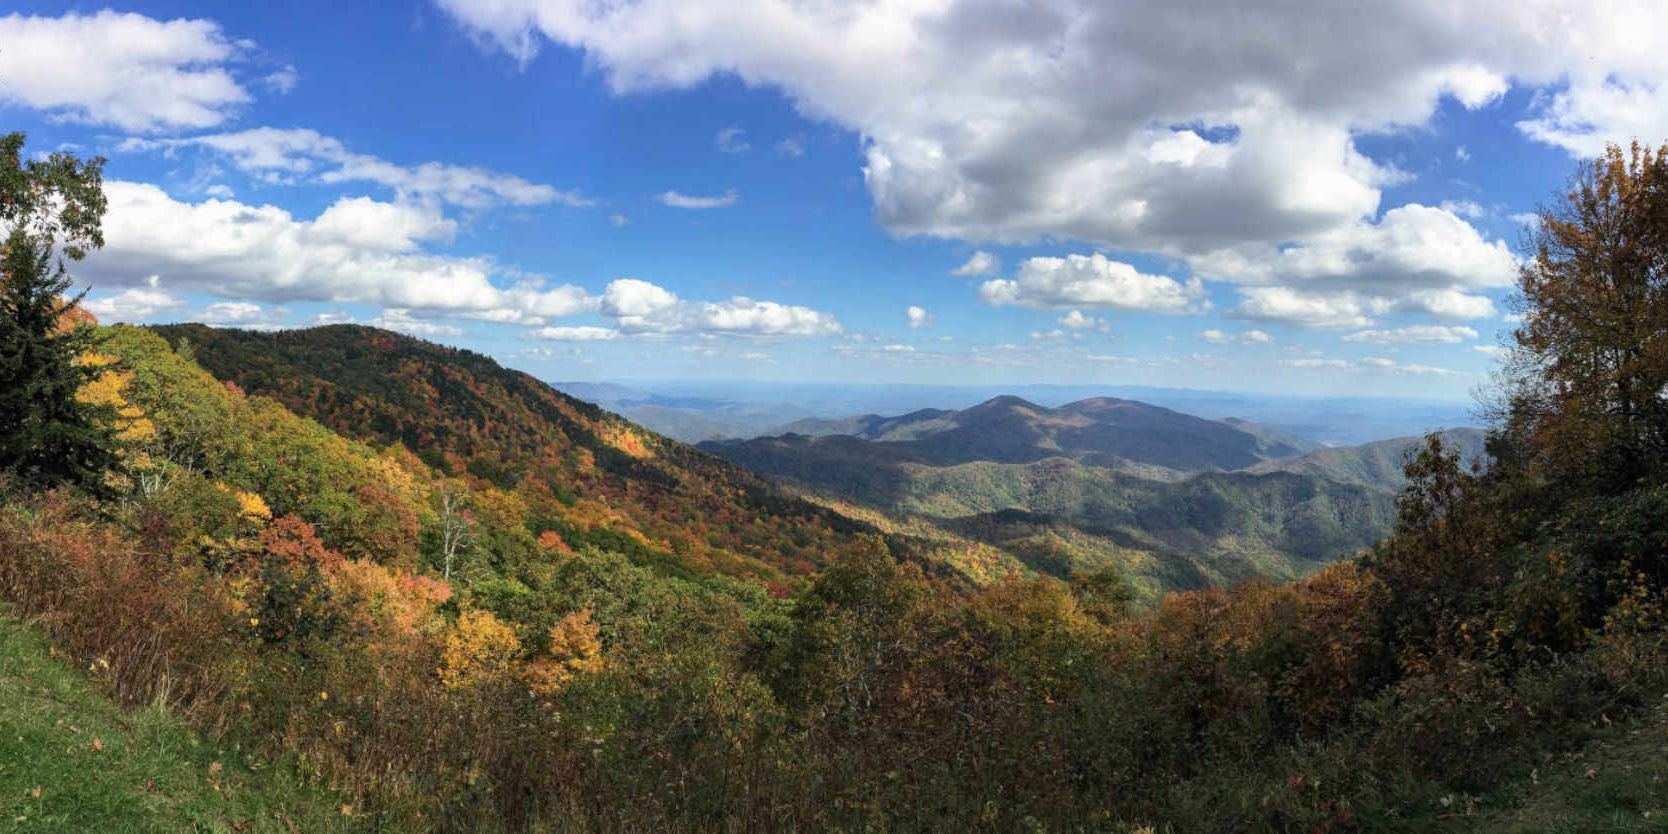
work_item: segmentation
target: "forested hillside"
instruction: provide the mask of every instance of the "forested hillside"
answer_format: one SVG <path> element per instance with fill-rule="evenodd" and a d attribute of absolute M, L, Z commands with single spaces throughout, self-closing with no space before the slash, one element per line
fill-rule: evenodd
<path fill-rule="evenodd" d="M 494 488 L 513 498 L 519 512 L 510 527 L 527 527 L 535 537 L 551 532 L 568 548 L 595 543 L 675 570 L 708 569 L 769 579 L 809 575 L 874 528 L 792 496 L 752 474 L 684 444 L 673 442 L 480 355 L 373 328 L 346 325 L 267 333 L 178 325 L 152 329 L 219 378 L 253 395 L 267 396 L 345 436 L 377 447 L 407 450 L 441 477 Z M 895 546 L 925 560 L 950 555 L 941 543 L 897 540 Z"/>
<path fill-rule="evenodd" d="M 1166 473 L 1156 478 L 1056 457 L 1024 465 L 983 461 L 933 466 L 910 443 L 876 442 L 845 435 L 787 436 L 707 445 L 712 451 L 756 472 L 900 516 L 928 519 L 941 527 L 997 547 L 1037 571 L 1068 579 L 1075 573 L 1116 565 L 1147 600 L 1163 591 L 1229 586 L 1249 578 L 1288 579 L 1303 576 L 1372 544 L 1392 528 L 1394 517 L 1394 489 L 1330 479 L 1320 474 Z"/>

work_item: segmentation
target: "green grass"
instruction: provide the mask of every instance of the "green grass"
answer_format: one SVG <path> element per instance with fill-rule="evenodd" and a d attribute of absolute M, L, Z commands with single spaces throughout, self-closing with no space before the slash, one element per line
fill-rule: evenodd
<path fill-rule="evenodd" d="M 1591 742 L 1577 751 L 1556 757 L 1535 767 L 1530 777 L 1516 781 L 1472 804 L 1466 797 L 1452 796 L 1446 808 L 1435 802 L 1429 815 L 1407 820 L 1403 826 L 1383 826 L 1381 830 L 1491 834 L 1626 834 L 1668 831 L 1668 698 L 1646 715 L 1602 729 Z"/>
<path fill-rule="evenodd" d="M 289 768 L 267 764 L 240 753 L 233 745 L 217 745 L 189 732 L 159 707 L 125 711 L 94 690 L 84 673 L 53 653 L 37 629 L 23 625 L 0 607 L 0 832 L 342 832 L 359 830 L 359 819 L 343 815 L 341 803 L 324 791 L 307 785 Z"/>

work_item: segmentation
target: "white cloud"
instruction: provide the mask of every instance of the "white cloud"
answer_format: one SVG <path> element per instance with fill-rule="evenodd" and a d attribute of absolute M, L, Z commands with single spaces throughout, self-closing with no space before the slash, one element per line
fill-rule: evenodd
<path fill-rule="evenodd" d="M 950 273 L 957 276 L 983 276 L 992 275 L 998 272 L 1000 268 L 1000 260 L 991 253 L 982 250 L 976 252 L 965 262 Z"/>
<path fill-rule="evenodd" d="M 1473 350 L 1491 356 L 1497 356 L 1505 352 L 1507 349 L 1499 345 L 1491 345 L 1480 344 L 1471 346 Z"/>
<path fill-rule="evenodd" d="M 282 310 L 269 310 L 251 302 L 223 301 L 208 304 L 191 318 L 202 323 L 225 327 L 236 327 L 254 329 L 274 329 L 280 325 L 287 312 Z"/>
<path fill-rule="evenodd" d="M 1057 320 L 1060 325 L 1066 328 L 1074 330 L 1088 330 L 1092 329 L 1101 332 L 1109 332 L 1110 324 L 1104 319 L 1092 316 L 1085 315 L 1077 309 L 1073 309 Z"/>
<path fill-rule="evenodd" d="M 365 322 L 367 325 L 405 333 L 409 335 L 423 337 L 457 337 L 463 335 L 463 330 L 457 326 L 438 323 L 414 317 L 409 310 L 393 308 L 383 310 L 380 315 Z"/>
<path fill-rule="evenodd" d="M 151 319 L 160 313 L 180 309 L 185 303 L 161 289 L 159 279 L 153 275 L 143 286 L 130 288 L 111 296 L 86 301 L 83 306 L 103 323 L 128 322 L 143 322 Z"/>
<path fill-rule="evenodd" d="M 684 300 L 657 285 L 635 279 L 619 279 L 610 283 L 603 293 L 600 310 L 604 315 L 614 317 L 620 330 L 631 333 L 660 334 L 694 333 L 716 335 L 765 336 L 825 336 L 840 332 L 841 326 L 833 315 L 803 307 L 737 296 L 725 301 L 705 302 Z"/>
<path fill-rule="evenodd" d="M 620 334 L 615 329 L 592 326 L 553 326 L 541 328 L 530 333 L 528 337 L 542 340 L 563 341 L 600 341 L 613 340 Z"/>
<path fill-rule="evenodd" d="M 934 315 L 920 306 L 911 305 L 906 308 L 905 313 L 909 329 L 924 329 L 930 327 L 934 321 Z"/>
<path fill-rule="evenodd" d="M 1353 291 L 1363 305 L 1403 305 L 1411 290 L 1476 290 L 1511 272 L 1507 248 L 1475 234 L 1457 203 L 1444 217 L 1395 215 L 1437 208 L 1381 206 L 1385 187 L 1410 176 L 1361 152 L 1360 137 L 1431 125 L 1444 100 L 1467 109 L 1512 107 L 1524 135 L 1588 156 L 1605 140 L 1668 136 L 1668 11 L 1654 3 L 1490 0 L 1458 4 L 1397 0 L 1375 4 L 1368 19 L 1353 5 L 1313 0 L 1271 6 L 1045 0 L 1013 6 L 982 0 L 848 4 L 790 0 L 641 0 L 629 3 L 581 3 L 568 0 L 438 0 L 464 28 L 526 62 L 549 42 L 581 50 L 617 95 L 695 86 L 720 75 L 783 93 L 803 114 L 847 127 L 863 137 L 864 175 L 878 220 L 890 233 L 996 243 L 1065 240 L 1183 259 L 1205 277 L 1295 288 L 1313 278 L 1333 283 L 1305 293 Z M 1505 97 L 1514 86 L 1533 95 Z"/>
<path fill-rule="evenodd" d="M 1343 293 L 1326 295 L 1301 293 L 1285 287 L 1271 286 L 1241 289 L 1242 302 L 1229 312 L 1230 316 L 1247 320 L 1276 322 L 1294 326 L 1329 329 L 1364 327 L 1372 323 L 1372 319 L 1367 315 L 1369 306 L 1353 294 Z"/>
<path fill-rule="evenodd" d="M 1325 289 L 1351 289 L 1393 298 L 1415 289 L 1507 287 L 1515 280 L 1519 262 L 1503 241 L 1487 241 L 1469 224 L 1448 209 L 1409 204 L 1386 212 L 1380 222 L 1354 224 L 1315 236 L 1300 246 L 1251 245 L 1222 250 L 1190 259 L 1190 263 L 1201 276 L 1242 283 L 1302 285 Z"/>
<path fill-rule="evenodd" d="M 743 153 L 751 149 L 751 145 L 746 141 L 744 129 L 736 126 L 731 126 L 722 129 L 715 135 L 715 145 L 721 152 L 733 154 Z"/>
<path fill-rule="evenodd" d="M 1468 162 L 1471 158 L 1471 154 L 1465 146 L 1462 145 L 1455 148 L 1454 156 L 1457 161 L 1462 162 Z"/>
<path fill-rule="evenodd" d="M 251 98 L 229 68 L 247 48 L 229 39 L 213 21 L 179 19 L 163 22 L 137 14 L 120 14 L 107 10 L 90 15 L 71 13 L 57 18 L 16 15 L 0 17 L 0 101 L 34 108 L 71 121 L 111 125 L 133 131 L 212 127 L 224 121 Z"/>
<path fill-rule="evenodd" d="M 229 158 L 234 166 L 267 183 L 314 182 L 329 184 L 368 182 L 384 186 L 405 197 L 439 198 L 455 205 L 478 208 L 500 205 L 529 206 L 552 204 L 586 207 L 595 203 L 575 192 L 480 168 L 432 162 L 407 167 L 370 155 L 349 151 L 342 142 L 309 129 L 282 129 L 263 127 L 241 131 L 167 139 L 129 139 L 120 144 L 121 151 L 136 152 L 159 150 L 170 153 L 193 147 Z"/>
<path fill-rule="evenodd" d="M 803 155 L 805 150 L 802 142 L 793 138 L 786 138 L 777 144 L 777 148 L 778 152 L 785 156 L 797 158 Z"/>
<path fill-rule="evenodd" d="M 1198 334 L 1199 340 L 1212 344 L 1230 344 L 1234 343 L 1253 344 L 1265 344 L 1274 342 L 1273 337 L 1264 331 L 1252 329 L 1236 334 L 1228 333 L 1218 329 L 1207 329 Z"/>
<path fill-rule="evenodd" d="M 1439 208 L 1452 214 L 1466 218 L 1475 219 L 1483 217 L 1487 212 L 1480 204 L 1470 200 L 1444 200 L 1439 204 Z"/>
<path fill-rule="evenodd" d="M 406 206 L 353 198 L 340 199 L 313 220 L 298 219 L 279 207 L 210 199 L 196 204 L 177 201 L 153 185 L 111 180 L 105 185 L 110 207 L 104 223 L 106 246 L 79 265 L 76 278 L 97 288 L 145 286 L 150 276 L 159 276 L 170 288 L 201 292 L 239 301 L 282 303 L 296 301 L 359 303 L 429 315 L 448 314 L 509 323 L 536 321 L 596 310 L 599 301 L 574 285 L 544 289 L 525 283 L 502 289 L 490 280 L 498 270 L 489 259 L 433 255 L 422 250 L 421 242 L 450 233 L 448 222 Z"/>
<path fill-rule="evenodd" d="M 1660 10 L 1641 4 L 1488 0 L 1455 6 L 1408 0 L 1376 4 L 1369 22 L 1352 6 L 1314 0 L 1271 7 L 1176 4 L 1047 0 L 1012 8 L 980 0 L 846 4 L 780 0 L 661 0 L 589 4 L 551 0 L 439 0 L 459 23 L 525 62 L 548 40 L 583 50 L 617 93 L 689 87 L 728 74 L 784 92 L 803 113 L 844 125 L 865 136 L 866 178 L 881 222 L 893 231 L 1005 242 L 1057 235 L 1122 248 L 1192 252 L 1240 243 L 1297 240 L 1372 215 L 1392 171 L 1363 157 L 1354 144 L 1359 134 L 1428 123 L 1445 96 L 1470 109 L 1497 105 L 1510 85 L 1551 86 L 1554 92 L 1529 104 L 1528 134 L 1585 153 L 1601 138 L 1668 135 L 1668 63 Z"/>
<path fill-rule="evenodd" d="M 1098 252 L 1091 255 L 1070 255 L 1064 258 L 1033 257 L 1023 263 L 1015 280 L 995 279 L 985 282 L 980 288 L 981 298 L 991 305 L 1017 304 L 1022 306 L 1063 308 L 1084 307 L 1125 309 L 1169 313 L 1193 312 L 1205 305 L 1203 286 L 1196 278 L 1183 283 L 1168 277 L 1144 274 L 1129 264 L 1110 260 Z"/>
<path fill-rule="evenodd" d="M 622 228 L 629 224 L 629 220 L 626 216 L 619 214 L 613 214 L 609 216 L 609 222 L 617 228 Z"/>
<path fill-rule="evenodd" d="M 1282 366 L 1303 369 L 1320 369 L 1346 371 L 1388 372 L 1403 375 L 1428 376 L 1465 376 L 1465 372 L 1415 363 L 1402 364 L 1383 357 L 1367 357 L 1356 360 L 1329 358 L 1307 357 L 1279 361 Z"/>
<path fill-rule="evenodd" d="M 1423 312 L 1440 318 L 1460 320 L 1487 318 L 1496 314 L 1492 300 L 1485 296 L 1468 294 L 1455 289 L 1419 290 L 1412 293 L 1400 304 L 1400 308 L 1406 311 Z"/>
<path fill-rule="evenodd" d="M 734 206 L 739 200 L 737 193 L 732 189 L 721 195 L 713 196 L 697 196 L 685 195 L 674 190 L 663 192 L 657 199 L 663 204 L 670 207 L 688 209 L 703 209 L 722 208 Z"/>
<path fill-rule="evenodd" d="M 299 74 L 294 66 L 285 66 L 285 67 L 262 77 L 259 82 L 277 94 L 286 94 L 292 91 L 299 82 Z"/>
<path fill-rule="evenodd" d="M 1414 343 L 1455 343 L 1476 339 L 1478 335 L 1477 331 L 1469 327 L 1460 326 L 1414 325 L 1394 329 L 1364 330 L 1341 337 L 1343 341 L 1350 342 L 1374 344 Z"/>
<path fill-rule="evenodd" d="M 1281 360 L 1280 364 L 1288 367 L 1301 368 L 1317 368 L 1344 369 L 1350 367 L 1350 361 L 1339 359 L 1306 357 L 1293 359 Z"/>
<path fill-rule="evenodd" d="M 650 282 L 628 278 L 615 280 L 608 285 L 603 295 L 601 309 L 607 315 L 619 318 L 643 318 L 675 307 L 679 302 L 676 295 Z"/>

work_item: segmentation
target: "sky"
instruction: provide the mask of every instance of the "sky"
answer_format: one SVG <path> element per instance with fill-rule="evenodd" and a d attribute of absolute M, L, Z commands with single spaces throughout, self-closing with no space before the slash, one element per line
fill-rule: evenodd
<path fill-rule="evenodd" d="M 106 247 L 74 267 L 88 307 L 105 322 L 195 321 L 263 329 L 358 321 L 472 349 L 549 380 L 730 379 L 841 382 L 1138 384 L 1274 393 L 1464 398 L 1486 381 L 1512 325 L 1512 287 L 1537 207 L 1556 199 L 1577 163 L 1613 142 L 1668 140 L 1668 9 L 1655 2 L 1272 2 L 1004 0 L 449 0 L 87 5 L 13 2 L 0 18 L 0 130 L 28 132 L 28 152 L 106 156 Z"/>

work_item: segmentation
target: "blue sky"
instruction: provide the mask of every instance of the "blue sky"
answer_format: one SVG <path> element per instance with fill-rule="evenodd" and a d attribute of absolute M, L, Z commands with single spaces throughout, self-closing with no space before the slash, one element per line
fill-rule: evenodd
<path fill-rule="evenodd" d="M 78 268 L 92 308 L 108 321 L 202 320 L 258 328 L 359 320 L 482 351 L 545 378 L 1148 384 L 1267 392 L 1462 397 L 1486 380 L 1502 333 L 1525 215 L 1555 195 L 1577 161 L 1612 139 L 1668 139 L 1668 103 L 1659 30 L 1606 7 L 1571 24 L 1556 6 L 1447 12 L 1412 0 L 1383 4 L 1371 26 L 1318 1 L 1313 8 L 1051 2 L 879 2 L 843 8 L 789 0 L 649 0 L 609 7 L 544 0 L 393 3 L 136 3 L 107 7 L 24 2 L 0 20 L 0 117 L 35 149 L 108 156 L 110 245 Z"/>

